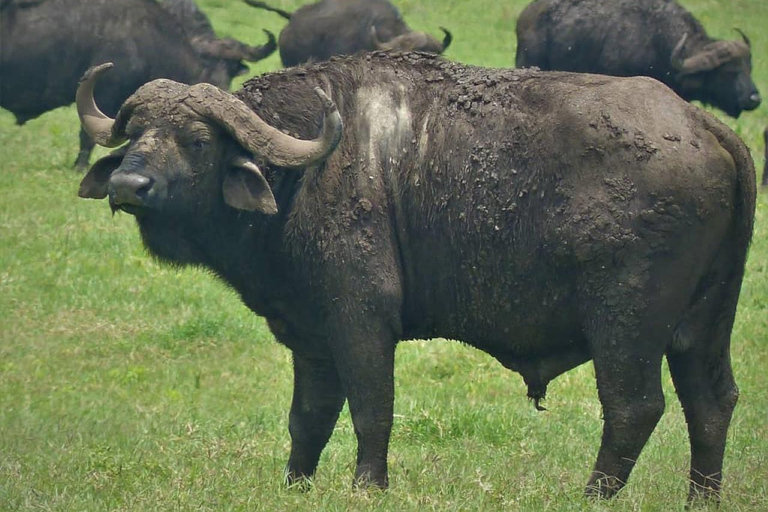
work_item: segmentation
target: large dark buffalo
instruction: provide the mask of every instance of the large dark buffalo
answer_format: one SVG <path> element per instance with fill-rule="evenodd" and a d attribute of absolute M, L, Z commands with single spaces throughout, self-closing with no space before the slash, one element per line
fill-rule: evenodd
<path fill-rule="evenodd" d="M 295 385 L 289 423 L 292 445 L 286 473 L 292 482 L 312 475 L 346 398 L 358 441 L 356 482 L 387 487 L 387 452 L 393 417 L 395 346 L 402 339 L 442 337 L 461 340 L 488 353 L 522 375 L 537 406 L 552 378 L 593 359 L 604 420 L 603 440 L 586 493 L 609 497 L 622 487 L 665 407 L 661 381 L 661 362 L 665 355 L 688 421 L 691 448 L 690 496 L 718 496 L 727 429 L 738 395 L 729 358 L 730 338 L 754 219 L 756 176 L 749 152 L 737 136 L 710 115 L 686 103 L 652 79 L 474 68 L 420 54 L 373 53 L 272 73 L 250 81 L 233 96 L 207 84 L 188 86 L 162 79 L 144 86 L 125 102 L 114 120 L 100 113 L 91 99 L 97 69 L 88 76 L 79 90 L 78 108 L 85 127 L 102 146 L 126 145 L 98 161 L 81 182 L 80 197 L 109 199 L 111 208 L 134 214 L 147 249 L 171 264 L 205 266 L 238 291 L 247 307 L 266 319 L 277 340 L 293 351 Z"/>
<path fill-rule="evenodd" d="M 517 43 L 516 64 L 519 68 L 536 66 L 544 70 L 576 71 L 621 76 L 650 76 L 665 83 L 687 101 L 696 100 L 715 106 L 733 117 L 738 117 L 742 111 L 756 109 L 761 102 L 759 93 L 751 79 L 751 53 L 749 39 L 742 34 L 742 40 L 732 41 L 715 40 L 708 36 L 702 25 L 686 10 L 673 0 L 536 0 L 523 11 L 517 21 Z"/>
<path fill-rule="evenodd" d="M 52 109 L 73 103 L 79 79 L 90 66 L 109 60 L 117 63 L 117 72 L 107 78 L 97 97 L 105 112 L 116 114 L 119 107 L 139 86 L 159 77 L 164 77 L 187 83 L 208 82 L 227 89 L 233 76 L 242 70 L 241 60 L 260 60 L 274 51 L 275 43 L 273 36 L 265 46 L 250 47 L 231 40 L 214 41 L 212 37 L 190 38 L 181 22 L 153 0 L 9 0 L 0 6 L 0 106 L 14 113 L 19 125 Z M 94 142 L 81 130 L 79 154 L 75 165 L 86 167 Z M 164 5 L 179 3 L 174 0 L 165 0 Z"/>
<path fill-rule="evenodd" d="M 249 5 L 275 12 L 290 21 L 279 35 L 279 49 L 283 66 L 291 66 L 311 61 L 324 61 L 335 55 L 350 55 L 360 51 L 386 50 L 405 51 L 421 51 L 440 54 L 449 46 L 452 39 L 450 32 L 441 27 L 445 35 L 442 43 L 425 32 L 412 31 L 404 21 L 398 9 L 388 0 L 322 0 L 316 3 L 305 5 L 293 13 L 272 7 L 261 1 L 245 0 Z"/>

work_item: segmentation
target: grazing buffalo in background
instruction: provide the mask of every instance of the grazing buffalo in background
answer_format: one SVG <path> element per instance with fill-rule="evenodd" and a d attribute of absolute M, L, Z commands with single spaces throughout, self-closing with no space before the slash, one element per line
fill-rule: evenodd
<path fill-rule="evenodd" d="M 216 40 L 211 36 L 189 38 L 182 24 L 160 5 L 174 4 L 175 0 L 167 0 L 161 4 L 151 0 L 11 0 L 3 3 L 0 9 L 0 105 L 14 113 L 19 125 L 48 111 L 73 102 L 79 79 L 90 66 L 109 60 L 117 63 L 118 71 L 106 80 L 97 97 L 105 112 L 115 114 L 124 100 L 143 84 L 160 77 L 168 78 L 187 83 L 208 82 L 227 89 L 231 80 L 242 68 L 241 59 L 258 60 L 275 51 L 274 37 L 264 46 L 250 47 L 232 40 Z M 75 166 L 86 167 L 94 144 L 84 131 L 80 133 L 80 149 Z"/>
<path fill-rule="evenodd" d="M 160 5 L 176 19 L 182 26 L 188 39 L 192 45 L 202 56 L 222 60 L 227 66 L 227 76 L 233 77 L 248 73 L 248 67 L 242 63 L 242 60 L 251 61 L 258 61 L 271 54 L 277 47 L 274 35 L 269 30 L 264 30 L 268 40 L 267 44 L 260 46 L 250 46 L 232 38 L 218 38 L 207 16 L 199 8 L 193 0 L 162 0 Z"/>
<path fill-rule="evenodd" d="M 286 477 L 292 482 L 312 475 L 346 398 L 358 440 L 357 483 L 387 487 L 387 453 L 393 418 L 395 346 L 402 339 L 442 337 L 461 340 L 488 353 L 522 375 L 537 406 L 552 378 L 593 359 L 604 420 L 602 443 L 586 493 L 610 497 L 622 487 L 665 407 L 661 381 L 662 360 L 665 355 L 687 419 L 691 444 L 690 496 L 718 497 L 727 430 L 738 395 L 729 358 L 730 338 L 754 220 L 756 176 L 749 152 L 738 137 L 714 117 L 690 105 L 654 79 L 469 67 L 424 54 L 379 52 L 271 73 L 251 80 L 233 95 L 206 84 L 189 86 L 163 79 L 146 84 L 125 102 L 114 120 L 99 112 L 91 96 L 98 67 L 85 78 L 77 96 L 83 127 L 103 146 L 126 145 L 95 163 L 80 185 L 80 197 L 109 198 L 110 208 L 134 215 L 147 249 L 170 264 L 204 266 L 234 288 L 252 311 L 265 317 L 276 339 L 293 351 L 295 385 L 289 423 L 292 444 Z"/>
<path fill-rule="evenodd" d="M 544 70 L 576 71 L 621 76 L 650 76 L 665 83 L 687 101 L 696 100 L 717 107 L 733 117 L 738 117 L 742 111 L 756 109 L 762 100 L 751 78 L 751 54 L 749 38 L 742 34 L 742 40 L 724 41 L 710 38 L 700 23 L 684 8 L 672 0 L 537 0 L 526 7 L 518 19 L 516 64 L 519 68 L 536 66 Z"/>
<path fill-rule="evenodd" d="M 412 31 L 404 21 L 398 9 L 387 0 L 322 0 L 316 3 L 305 5 L 293 13 L 272 7 L 261 1 L 245 0 L 249 5 L 275 12 L 290 21 L 279 35 L 279 49 L 283 66 L 291 66 L 311 61 L 324 61 L 335 55 L 350 55 L 360 51 L 386 50 L 405 51 L 421 51 L 438 54 L 443 53 L 451 43 L 452 37 L 449 31 L 441 27 L 445 35 L 442 43 L 427 33 Z"/>

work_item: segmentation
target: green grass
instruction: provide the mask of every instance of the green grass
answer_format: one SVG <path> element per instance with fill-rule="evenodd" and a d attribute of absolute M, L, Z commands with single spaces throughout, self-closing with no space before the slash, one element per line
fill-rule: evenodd
<path fill-rule="evenodd" d="M 398 348 L 396 415 L 390 454 L 390 492 L 355 492 L 350 488 L 356 447 L 349 414 L 344 411 L 309 493 L 282 486 L 282 469 L 288 454 L 287 414 L 291 390 L 290 354 L 273 340 L 263 320 L 247 312 L 233 292 L 202 271 L 169 269 L 156 264 L 144 253 L 131 217 L 111 214 L 103 202 L 78 200 L 76 194 L 80 176 L 69 168 L 76 155 L 78 125 L 74 109 L 64 107 L 18 128 L 8 112 L 0 112 L 0 469 L 0 510 L 119 510 L 394 510 L 682 510 L 687 489 L 688 445 L 683 416 L 665 371 L 666 413 L 645 450 L 626 489 L 612 502 L 591 502 L 580 497 L 598 448 L 602 424 L 591 365 L 584 365 L 551 383 L 546 413 L 537 413 L 526 399 L 522 380 L 482 353 L 450 341 L 412 342 Z M 756 230 L 733 338 L 733 363 L 742 394 L 730 432 L 726 457 L 724 511 L 768 510 L 768 423 L 768 193 L 759 198 Z M 525 0 L 404 0 L 395 2 L 413 27 L 437 33 L 439 24 L 451 28 L 456 38 L 446 57 L 472 64 L 505 67 L 513 65 L 515 19 Z M 735 25 L 749 33 L 754 49 L 754 79 L 768 96 L 768 4 L 763 0 L 687 0 L 684 4 L 699 17 L 713 36 L 733 38 Z M 285 20 L 230 0 L 201 0 L 219 33 L 254 42 L 263 42 L 262 26 L 278 33 Z M 762 130 L 768 123 L 768 103 L 734 121 L 715 111 L 747 142 L 761 171 L 763 164 Z M 251 69 L 255 74 L 279 68 L 276 54 Z M 273 0 L 274 4 L 293 10 L 300 2 Z"/>

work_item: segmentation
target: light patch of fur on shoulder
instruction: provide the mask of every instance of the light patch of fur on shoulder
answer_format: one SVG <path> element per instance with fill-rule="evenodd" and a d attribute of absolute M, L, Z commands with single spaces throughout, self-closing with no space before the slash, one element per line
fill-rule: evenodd
<path fill-rule="evenodd" d="M 412 115 L 407 100 L 407 93 L 403 84 L 395 84 L 361 88 L 357 94 L 357 104 L 361 118 L 368 129 L 369 137 L 367 141 L 361 140 L 361 145 L 367 149 L 367 164 L 371 170 L 378 169 L 384 164 L 397 165 L 402 153 L 407 149 L 412 138 Z"/>

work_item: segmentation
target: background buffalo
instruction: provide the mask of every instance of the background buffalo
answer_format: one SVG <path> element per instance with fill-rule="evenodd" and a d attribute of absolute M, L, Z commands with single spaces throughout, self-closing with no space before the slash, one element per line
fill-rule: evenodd
<path fill-rule="evenodd" d="M 160 5 L 180 23 L 183 28 L 188 40 L 201 56 L 217 61 L 222 61 L 227 67 L 226 72 L 230 79 L 248 72 L 248 67 L 242 63 L 243 60 L 253 62 L 258 61 L 270 55 L 276 49 L 276 42 L 274 36 L 271 32 L 264 30 L 268 40 L 267 44 L 260 46 L 250 46 L 231 37 L 218 38 L 207 16 L 199 8 L 193 0 L 160 0 Z"/>
<path fill-rule="evenodd" d="M 324 0 L 303 6 L 294 13 L 272 7 L 261 1 L 245 0 L 251 6 L 275 12 L 290 21 L 279 35 L 279 48 L 283 66 L 291 66 L 310 61 L 326 60 L 334 55 L 346 55 L 358 52 L 375 50 L 422 51 L 440 54 L 450 45 L 452 38 L 450 32 L 443 28 L 445 36 L 442 42 L 426 33 L 411 30 L 403 19 L 398 9 L 388 0 Z"/>
<path fill-rule="evenodd" d="M 536 0 L 524 9 L 517 21 L 517 39 L 516 66 L 521 67 L 535 66 L 542 69 L 584 72 L 623 76 L 648 75 L 665 83 L 686 100 L 697 100 L 714 106 L 737 118 L 743 110 L 753 110 L 760 105 L 760 95 L 751 78 L 752 58 L 749 39 L 743 34 L 738 41 L 722 41 L 709 37 L 700 22 L 674 0 Z"/>

